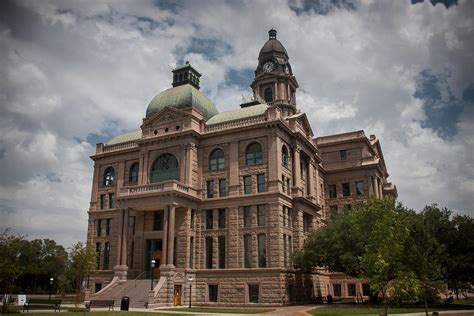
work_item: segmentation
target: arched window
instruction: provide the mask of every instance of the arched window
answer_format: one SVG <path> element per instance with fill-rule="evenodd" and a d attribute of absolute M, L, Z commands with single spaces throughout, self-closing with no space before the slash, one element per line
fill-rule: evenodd
<path fill-rule="evenodd" d="M 168 154 L 164 154 L 157 158 L 153 164 L 150 177 L 150 182 L 153 183 L 165 181 L 167 180 L 178 179 L 178 162 L 174 155 Z"/>
<path fill-rule="evenodd" d="M 106 186 L 113 185 L 115 176 L 114 169 L 115 168 L 109 167 L 105 170 L 103 178 L 103 185 Z"/>
<path fill-rule="evenodd" d="M 286 146 L 284 144 L 282 147 L 282 165 L 286 167 L 288 167 L 289 159 L 288 150 Z"/>
<path fill-rule="evenodd" d="M 224 169 L 224 154 L 223 150 L 219 149 L 216 149 L 212 151 L 212 152 L 209 159 L 209 169 L 212 170 L 217 170 Z"/>
<path fill-rule="evenodd" d="M 268 87 L 270 88 L 266 88 L 264 92 L 264 98 L 266 102 L 272 102 L 273 100 L 273 93 L 272 88 Z"/>
<path fill-rule="evenodd" d="M 136 183 L 138 182 L 138 178 L 139 166 L 138 162 L 136 162 L 131 165 L 129 173 L 129 182 L 132 183 Z"/>
<path fill-rule="evenodd" d="M 260 144 L 258 143 L 251 143 L 251 144 L 247 146 L 246 153 L 246 165 L 251 165 L 258 164 L 262 162 L 262 148 Z"/>

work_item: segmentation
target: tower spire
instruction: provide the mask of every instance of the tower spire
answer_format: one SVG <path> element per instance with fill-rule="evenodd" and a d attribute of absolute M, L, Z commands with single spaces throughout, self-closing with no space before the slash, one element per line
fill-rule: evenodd
<path fill-rule="evenodd" d="M 276 30 L 272 28 L 273 29 L 270 29 L 268 33 L 269 33 L 269 39 L 276 39 L 276 38 L 277 31 Z"/>

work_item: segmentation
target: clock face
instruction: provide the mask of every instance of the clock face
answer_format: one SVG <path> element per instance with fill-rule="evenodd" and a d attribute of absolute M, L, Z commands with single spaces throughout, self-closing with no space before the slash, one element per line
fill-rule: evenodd
<path fill-rule="evenodd" d="M 266 72 L 271 72 L 273 70 L 274 66 L 272 62 L 270 61 L 266 62 L 263 66 L 263 71 Z"/>

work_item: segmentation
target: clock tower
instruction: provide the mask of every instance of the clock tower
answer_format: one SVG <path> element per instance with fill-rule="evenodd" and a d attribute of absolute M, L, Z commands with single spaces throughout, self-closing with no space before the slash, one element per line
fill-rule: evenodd
<path fill-rule="evenodd" d="M 258 58 L 258 65 L 255 71 L 255 78 L 251 85 L 254 95 L 260 97 L 267 103 L 271 105 L 277 106 L 281 109 L 283 116 L 288 116 L 293 115 L 296 111 L 296 101 L 295 94 L 298 84 L 296 79 L 293 74 L 286 49 L 276 37 L 277 31 L 272 28 L 269 32 L 269 38 L 260 51 Z"/>

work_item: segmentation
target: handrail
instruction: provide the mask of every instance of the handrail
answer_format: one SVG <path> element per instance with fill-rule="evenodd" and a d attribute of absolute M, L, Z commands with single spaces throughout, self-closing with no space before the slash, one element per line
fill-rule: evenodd
<path fill-rule="evenodd" d="M 137 282 L 136 282 L 138 279 L 139 278 L 146 273 L 146 271 L 142 271 L 136 278 L 131 281 L 134 282 L 134 288 L 136 288 L 136 286 Z M 126 294 L 127 287 L 126 285 L 124 289 L 123 296 L 127 295 Z"/>

